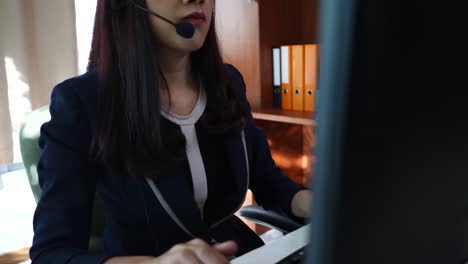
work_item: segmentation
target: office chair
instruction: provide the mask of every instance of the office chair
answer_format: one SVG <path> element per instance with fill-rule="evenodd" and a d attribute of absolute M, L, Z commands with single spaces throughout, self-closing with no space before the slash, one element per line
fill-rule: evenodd
<path fill-rule="evenodd" d="M 31 189 L 35 198 L 36 202 L 39 200 L 40 194 L 41 192 L 38 179 L 37 171 L 36 169 L 40 154 L 40 149 L 38 144 L 38 140 L 40 133 L 40 128 L 42 124 L 50 120 L 49 105 L 37 109 L 31 112 L 26 118 L 25 122 L 21 126 L 19 131 L 20 143 L 20 149 L 23 162 L 27 175 Z"/>
<path fill-rule="evenodd" d="M 20 141 L 20 149 L 23 162 L 30 186 L 36 202 L 40 199 L 41 191 L 38 179 L 37 169 L 37 165 L 39 161 L 41 150 L 38 144 L 38 140 L 40 135 L 40 129 L 42 124 L 50 120 L 49 105 L 46 105 L 35 110 L 28 114 L 23 124 L 21 125 L 19 133 Z M 102 247 L 102 238 L 104 227 L 104 218 L 103 211 L 99 202 L 97 202 L 95 197 L 93 212 L 91 235 L 89 241 L 89 250 L 94 251 L 99 251 Z"/>
<path fill-rule="evenodd" d="M 38 144 L 38 141 L 42 124 L 50 120 L 49 106 L 46 105 L 31 112 L 26 118 L 20 129 L 19 135 L 20 139 L 20 148 L 24 166 L 26 171 L 30 186 L 36 202 L 40 199 L 41 191 L 39 184 L 37 170 L 37 165 L 39 161 L 41 150 Z M 284 234 L 291 232 L 303 225 L 287 217 L 274 212 L 265 210 L 259 206 L 253 205 L 245 207 L 240 210 L 240 215 L 247 220 L 278 230 Z M 93 211 L 91 234 L 89 242 L 89 250 L 96 251 L 102 248 L 102 238 L 104 227 L 104 217 L 100 202 L 95 199 Z"/>
<path fill-rule="evenodd" d="M 295 220 L 283 215 L 270 210 L 266 210 L 262 207 L 257 205 L 252 205 L 241 208 L 239 212 L 242 217 L 252 222 L 275 229 L 279 231 L 284 235 L 293 231 L 303 226 L 305 223 L 299 220 Z"/>

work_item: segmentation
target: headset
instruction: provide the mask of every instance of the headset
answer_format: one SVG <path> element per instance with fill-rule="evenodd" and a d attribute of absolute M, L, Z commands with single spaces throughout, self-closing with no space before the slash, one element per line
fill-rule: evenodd
<path fill-rule="evenodd" d="M 135 0 L 131 0 L 131 1 L 135 6 L 144 11 L 159 18 L 160 19 L 174 26 L 176 30 L 177 34 L 184 38 L 188 39 L 192 38 L 195 32 L 195 28 L 191 23 L 186 21 L 182 21 L 175 23 L 164 17 L 145 7 L 140 3 L 139 4 L 140 1 Z"/>

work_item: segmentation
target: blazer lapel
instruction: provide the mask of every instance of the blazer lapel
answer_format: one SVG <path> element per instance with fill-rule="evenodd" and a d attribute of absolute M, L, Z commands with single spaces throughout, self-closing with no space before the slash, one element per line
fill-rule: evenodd
<path fill-rule="evenodd" d="M 228 162 L 229 168 L 235 180 L 236 184 L 235 188 L 234 188 L 237 192 L 238 196 L 244 196 L 248 185 L 248 181 L 249 181 L 247 172 L 248 166 L 246 162 L 247 158 L 244 149 L 243 141 L 240 133 L 230 137 L 226 141 L 226 154 L 228 158 Z M 237 196 L 237 200 L 239 199 Z"/>
<path fill-rule="evenodd" d="M 223 205 L 224 208 L 214 213 L 211 226 L 215 226 L 226 219 L 237 211 L 243 204 L 248 187 L 248 175 L 247 170 L 248 166 L 246 163 L 246 154 L 244 150 L 243 141 L 240 133 L 228 137 L 225 142 L 225 153 L 227 160 L 228 170 L 234 180 L 234 184 L 227 195 L 219 198 L 219 203 Z"/>
<path fill-rule="evenodd" d="M 194 199 L 191 184 L 189 180 L 184 174 L 182 166 L 176 169 L 171 169 L 171 173 L 154 179 L 149 179 L 154 183 L 155 191 L 148 182 L 148 187 L 152 189 L 151 191 L 157 202 L 159 202 L 169 217 L 173 220 L 174 224 L 178 225 L 182 230 L 190 236 L 201 238 L 207 237 L 208 229 L 207 225 L 203 222 L 201 213 Z"/>
<path fill-rule="evenodd" d="M 209 240 L 209 228 L 222 222 L 236 212 L 243 204 L 248 187 L 249 180 L 247 171 L 248 167 L 246 161 L 249 155 L 246 155 L 247 149 L 244 150 L 243 140 L 240 133 L 226 138 L 225 143 L 225 154 L 227 158 L 228 168 L 229 172 L 233 178 L 234 185 L 226 196 L 220 198 L 220 203 L 227 206 L 214 214 L 214 219 L 210 219 L 211 226 L 207 225 L 202 218 L 202 215 L 194 199 L 190 180 L 185 176 L 184 165 L 175 169 L 173 168 L 162 176 L 151 180 L 157 189 L 156 192 L 152 190 L 150 184 L 147 185 L 155 200 L 160 203 L 166 212 L 168 217 L 172 218 L 172 222 L 191 236 Z"/>

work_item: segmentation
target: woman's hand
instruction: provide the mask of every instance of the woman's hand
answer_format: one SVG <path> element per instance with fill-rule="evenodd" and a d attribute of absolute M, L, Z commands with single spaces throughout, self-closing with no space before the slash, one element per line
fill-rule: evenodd
<path fill-rule="evenodd" d="M 202 240 L 200 239 L 195 239 L 185 243 L 176 245 L 162 255 L 152 260 L 146 261 L 141 264 L 149 264 L 172 263 L 195 263 L 220 264 L 229 263 L 228 258 L 234 256 L 237 251 L 237 244 L 233 241 L 229 241 L 211 246 Z"/>
<path fill-rule="evenodd" d="M 105 264 L 148 264 L 185 263 L 195 263 L 220 264 L 229 263 L 228 258 L 229 258 L 235 255 L 238 249 L 237 244 L 233 241 L 229 241 L 211 246 L 202 240 L 200 239 L 194 239 L 186 243 L 176 245 L 162 255 L 158 257 L 139 256 L 135 257 L 114 257 L 105 262 Z"/>

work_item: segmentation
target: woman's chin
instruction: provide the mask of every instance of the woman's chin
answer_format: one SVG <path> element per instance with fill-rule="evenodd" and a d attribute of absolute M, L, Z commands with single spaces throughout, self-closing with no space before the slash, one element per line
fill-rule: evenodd
<path fill-rule="evenodd" d="M 202 48 L 203 44 L 203 42 L 189 41 L 191 42 L 186 42 L 179 46 L 178 48 L 180 51 L 187 52 L 194 52 Z"/>

